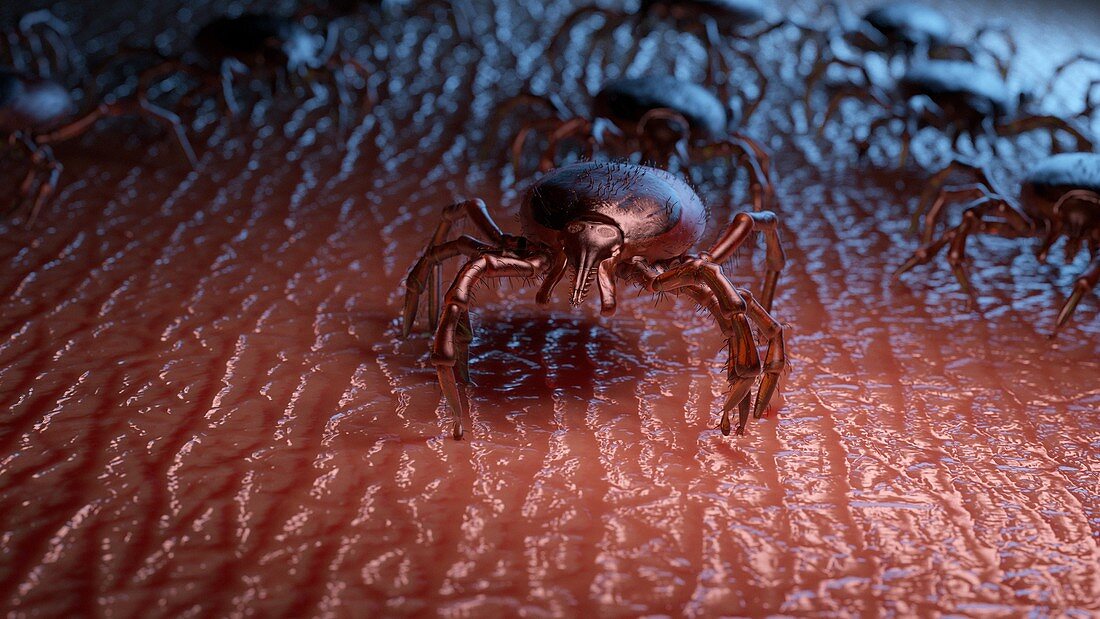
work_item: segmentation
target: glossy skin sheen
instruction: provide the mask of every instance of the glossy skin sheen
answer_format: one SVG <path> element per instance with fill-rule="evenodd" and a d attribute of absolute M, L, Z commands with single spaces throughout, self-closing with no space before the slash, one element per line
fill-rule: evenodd
<path fill-rule="evenodd" d="M 662 170 L 625 164 L 583 162 L 557 169 L 542 178 L 529 189 L 522 204 L 520 215 L 525 234 L 548 245 L 556 245 L 561 231 L 572 221 L 584 219 L 613 223 L 623 232 L 622 257 L 641 256 L 657 262 L 682 255 L 695 245 L 705 231 L 708 210 L 693 190 L 677 176 Z"/>
<path fill-rule="evenodd" d="M 321 39 L 311 33 L 301 24 L 292 18 L 263 13 L 246 13 L 236 17 L 220 17 L 203 26 L 195 36 L 195 46 L 204 56 L 214 61 L 232 58 L 249 65 L 265 61 L 283 65 L 292 71 L 318 64 L 323 46 Z"/>
<path fill-rule="evenodd" d="M 863 17 L 865 21 L 876 30 L 882 33 L 888 41 L 912 46 L 922 44 L 934 45 L 944 43 L 949 39 L 951 32 L 951 25 L 947 17 L 939 11 L 926 5 L 914 2 L 887 3 L 870 11 Z"/>
<path fill-rule="evenodd" d="M 946 118 L 979 120 L 986 117 L 1009 114 L 1015 110 L 1018 94 L 1012 90 L 995 70 L 964 61 L 928 60 L 912 66 L 898 82 L 899 89 L 906 98 L 921 95 L 927 96 L 944 110 Z"/>
<path fill-rule="evenodd" d="M 594 98 L 593 108 L 596 115 L 610 119 L 621 125 L 634 127 L 648 111 L 661 108 L 671 109 L 684 116 L 694 137 L 714 138 L 727 132 L 728 118 L 726 110 L 717 97 L 704 87 L 667 76 L 651 76 L 639 78 L 614 80 L 605 85 Z"/>
<path fill-rule="evenodd" d="M 727 382 L 712 321 L 685 298 L 655 299 L 626 286 L 615 319 L 600 319 L 595 306 L 572 311 L 562 293 L 545 309 L 531 301 L 538 283 L 482 287 L 471 358 L 475 370 L 469 441 L 447 439 L 436 376 L 426 365 L 427 338 L 395 339 L 396 279 L 418 258 L 452 192 L 499 197 L 502 173 L 469 147 L 486 138 L 478 119 L 502 92 L 516 92 L 541 64 L 517 65 L 510 45 L 470 53 L 417 20 L 387 20 L 379 35 L 391 52 L 386 78 L 419 86 L 378 106 L 360 147 L 336 148 L 331 116 L 276 104 L 241 122 L 213 122 L 194 134 L 196 148 L 214 156 L 196 175 L 171 174 L 157 162 L 75 155 L 66 164 L 67 189 L 33 227 L 2 224 L 0 337 L 2 608 L 15 617 L 624 617 L 925 617 L 944 616 L 1089 617 L 1100 599 L 1096 469 L 1100 422 L 1100 301 L 1090 296 L 1053 346 L 1035 316 L 1060 299 L 1079 268 L 1038 264 L 1005 241 L 976 257 L 972 270 L 997 308 L 984 316 L 954 311 L 965 295 L 893 284 L 889 258 L 914 242 L 904 219 L 926 172 L 852 164 L 850 144 L 832 139 L 804 149 L 788 115 L 799 93 L 774 87 L 752 124 L 774 140 L 783 180 L 785 242 L 791 261 L 775 304 L 791 330 L 792 363 L 783 383 L 784 410 L 734 441 L 711 428 Z M 1005 14 L 1022 41 L 1020 63 L 1041 71 L 1100 36 L 1100 25 L 1052 9 L 1044 23 Z M 111 50 L 127 37 L 134 4 L 57 0 L 58 11 L 81 25 L 74 36 Z M 553 30 L 517 21 L 548 8 L 533 0 L 519 0 L 512 15 L 516 48 L 544 49 Z M 175 1 L 144 4 L 150 30 L 184 38 L 199 27 L 180 24 Z M 1007 179 L 1044 159 L 1029 148 L 1006 148 L 994 166 Z M 501 211 L 505 231 L 517 233 L 522 192 Z M 975 24 L 1004 0 L 976 0 L 964 9 Z M 712 233 L 730 218 L 708 184 Z M 771 71 L 790 49 L 762 44 L 759 59 Z M 754 272 L 745 253 L 730 270 L 734 282 L 748 282 Z M 490 88 L 469 88 L 502 67 L 517 67 Z M 609 50 L 608 62 L 625 67 L 622 45 Z M 654 64 L 672 63 L 675 49 L 659 50 Z M 461 232 L 484 237 L 467 221 Z"/>
<path fill-rule="evenodd" d="M 72 116 L 76 108 L 75 103 L 68 89 L 55 81 L 30 76 L 11 70 L 0 70 L 0 133 L 9 134 L 18 131 L 36 132 L 51 129 Z"/>

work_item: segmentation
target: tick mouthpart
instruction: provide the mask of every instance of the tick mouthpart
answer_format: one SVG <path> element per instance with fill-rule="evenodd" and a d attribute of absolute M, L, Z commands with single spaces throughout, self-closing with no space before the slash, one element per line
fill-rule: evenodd
<path fill-rule="evenodd" d="M 582 269 L 574 269 L 573 276 L 573 285 L 571 298 L 570 302 L 572 306 L 578 306 L 585 300 L 593 282 L 596 279 L 597 267 Z"/>
<path fill-rule="evenodd" d="M 623 243 L 623 233 L 617 225 L 611 222 L 588 219 L 580 219 L 569 223 L 562 232 L 563 250 L 573 271 L 573 284 L 570 302 L 574 307 L 583 302 L 593 283 L 597 278 L 599 265 L 605 260 L 614 257 L 620 250 Z"/>

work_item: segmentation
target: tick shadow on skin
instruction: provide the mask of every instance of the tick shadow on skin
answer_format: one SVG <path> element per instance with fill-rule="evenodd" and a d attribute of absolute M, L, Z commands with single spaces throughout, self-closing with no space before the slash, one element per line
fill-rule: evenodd
<path fill-rule="evenodd" d="M 663 368 L 660 363 L 648 358 L 642 346 L 646 328 L 641 321 L 621 320 L 606 322 L 590 316 L 527 312 L 507 314 L 481 312 L 472 317 L 474 336 L 471 346 L 470 373 L 472 385 L 462 390 L 471 408 L 494 412 L 490 415 L 479 415 L 481 422 L 497 423 L 506 415 L 534 412 L 545 419 L 533 419 L 536 426 L 547 424 L 554 414 L 555 397 L 575 401 L 602 399 L 620 400 L 634 397 L 634 385 Z M 431 372 L 427 368 L 410 371 Z M 424 343 L 430 347 L 430 339 L 423 339 Z"/>
<path fill-rule="evenodd" d="M 644 333 L 644 325 L 636 321 L 604 322 L 590 316 L 528 313 L 508 315 L 486 314 L 473 317 L 474 337 L 471 347 L 470 371 L 475 393 L 482 397 L 506 399 L 515 395 L 535 397 L 551 396 L 555 390 L 563 390 L 584 398 L 591 398 L 607 382 L 635 381 L 644 378 L 651 369 L 642 348 L 641 337 Z"/>

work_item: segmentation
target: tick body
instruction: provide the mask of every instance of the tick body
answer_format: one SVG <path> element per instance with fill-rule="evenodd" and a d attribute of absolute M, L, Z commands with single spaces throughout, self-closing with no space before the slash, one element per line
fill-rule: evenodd
<path fill-rule="evenodd" d="M 558 165 L 558 153 L 561 143 L 571 140 L 585 145 L 585 155 L 591 157 L 606 149 L 620 157 L 638 156 L 642 161 L 668 165 L 675 155 L 683 166 L 695 161 L 727 156 L 748 170 L 753 203 L 756 210 L 774 207 L 774 187 L 770 154 L 761 143 L 740 130 L 745 118 L 753 113 L 765 93 L 766 81 L 761 81 L 756 98 L 738 97 L 732 106 L 723 105 L 722 99 L 703 86 L 664 75 L 609 80 L 592 98 L 590 112 L 570 112 L 558 98 L 542 97 L 524 93 L 506 101 L 498 108 L 497 116 L 504 116 L 518 105 L 531 105 L 554 112 L 555 116 L 528 121 L 516 135 L 512 144 L 512 160 L 517 177 L 522 169 L 522 160 L 527 142 L 534 135 L 545 134 L 547 144 L 540 157 L 539 170 L 545 172 Z"/>
<path fill-rule="evenodd" d="M 1040 259 L 1046 259 L 1051 248 L 1058 239 L 1065 238 L 1065 259 L 1069 263 L 1085 246 L 1092 260 L 1075 282 L 1073 290 L 1057 314 L 1052 336 L 1069 321 L 1080 302 L 1100 281 L 1100 153 L 1083 153 L 1065 153 L 1047 157 L 1036 164 L 1022 180 L 1017 197 L 999 188 L 987 171 L 971 163 L 956 161 L 933 176 L 923 196 L 915 219 L 924 218 L 923 244 L 898 270 L 899 275 L 928 262 L 946 248 L 948 261 L 963 290 L 973 296 L 968 270 L 967 241 L 974 234 L 984 233 L 1012 237 L 1043 237 L 1039 252 Z M 966 205 L 961 223 L 942 232 L 936 232 L 948 204 L 964 200 Z M 970 185 L 944 186 L 945 180 L 959 171 L 978 176 L 980 182 Z"/>
<path fill-rule="evenodd" d="M 919 2 L 895 2 L 874 7 L 864 15 L 863 21 L 881 36 L 877 37 L 877 42 L 887 44 L 878 48 L 884 50 L 890 46 L 898 46 L 909 50 L 923 46 L 930 48 L 948 43 L 953 32 L 949 18 L 939 10 Z"/>
<path fill-rule="evenodd" d="M 629 27 L 632 48 L 626 53 L 623 66 L 632 63 L 646 38 L 661 25 L 671 26 L 681 31 L 692 33 L 707 50 L 707 84 L 714 86 L 729 73 L 727 54 L 735 48 L 729 41 L 753 41 L 783 26 L 792 25 L 804 29 L 801 25 L 784 18 L 773 20 L 768 17 L 773 8 L 772 4 L 761 0 L 642 0 L 636 10 L 631 10 L 593 5 L 579 7 L 567 16 L 561 26 L 552 36 L 547 56 L 554 61 L 565 58 L 572 30 L 587 19 L 597 15 L 602 16 L 603 24 L 592 36 L 592 47 L 610 39 L 614 32 L 624 25 Z M 578 53 L 579 59 L 593 56 L 592 49 Z"/>
<path fill-rule="evenodd" d="M 0 67 L 0 136 L 9 149 L 4 155 L 21 153 L 27 157 L 30 165 L 18 191 L 18 199 L 4 211 L 4 216 L 29 205 L 28 224 L 35 220 L 41 208 L 53 194 L 64 168 L 54 155 L 51 145 L 75 138 L 89 131 L 103 118 L 113 116 L 139 115 L 162 126 L 174 135 L 180 147 L 192 166 L 196 165 L 196 158 L 178 116 L 147 101 L 141 93 L 125 98 L 96 100 L 89 93 L 70 88 L 62 75 L 53 75 L 53 64 L 46 58 L 36 58 L 20 50 L 10 49 L 8 55 L 16 66 Z M 84 73 L 82 61 L 63 51 L 73 46 L 58 42 L 68 40 L 66 26 L 46 11 L 39 11 L 23 16 L 16 40 L 27 40 L 40 51 L 51 46 L 59 68 Z M 76 81 L 77 75 L 69 75 L 70 81 Z M 40 34 L 39 29 L 44 29 L 49 35 Z"/>
<path fill-rule="evenodd" d="M 425 252 L 406 278 L 406 296 L 402 322 L 405 335 L 411 331 L 422 294 L 428 292 L 428 316 L 435 333 L 431 359 L 454 417 L 452 434 L 461 439 L 465 406 L 459 396 L 458 382 L 469 382 L 468 361 L 472 330 L 469 315 L 471 290 L 483 280 L 498 278 L 542 278 L 536 301 L 545 305 L 568 270 L 574 273 L 569 300 L 574 306 L 583 303 L 593 285 L 598 289 L 602 315 L 612 315 L 617 307 L 617 280 L 632 282 L 651 292 L 685 295 L 709 311 L 725 338 L 729 352 L 728 379 L 730 386 L 719 427 L 725 435 L 731 433 L 730 410 L 738 408 L 737 434 L 743 433 L 750 413 L 761 417 L 775 393 L 786 361 L 783 327 L 769 314 L 778 279 L 785 262 L 776 216 L 770 212 L 739 213 L 705 252 L 689 254 L 706 232 L 707 208 L 691 188 L 679 177 L 663 170 L 630 164 L 585 162 L 553 170 L 531 185 L 520 208 L 523 236 L 503 234 L 480 199 L 448 206 Z M 764 234 L 767 248 L 765 280 L 758 301 L 748 289 L 734 287 L 720 267 L 755 231 Z M 460 254 L 468 257 L 446 294 L 441 294 L 441 263 Z M 470 236 L 448 239 L 452 223 L 468 217 L 485 239 Z M 750 324 L 754 323 L 769 345 L 763 363 L 758 353 Z M 760 382 L 754 407 L 749 396 L 758 376 Z"/>
<path fill-rule="evenodd" d="M 884 59 L 892 70 L 898 63 L 904 68 L 915 62 L 931 59 L 954 59 L 974 62 L 989 61 L 1003 76 L 1007 74 L 1011 55 L 1015 53 L 1016 45 L 1010 31 L 998 26 L 982 26 L 972 34 L 967 42 L 953 41 L 954 31 L 950 17 L 939 10 L 921 2 L 891 2 L 874 7 L 859 17 L 837 3 L 833 5 L 838 24 L 823 35 L 807 38 L 805 42 L 816 41 L 817 55 L 814 65 L 806 80 L 807 98 L 813 87 L 831 66 L 837 65 L 856 69 L 866 74 L 868 58 L 875 56 Z M 1003 43 L 1002 49 L 990 46 L 986 40 L 992 37 L 999 38 Z"/>
<path fill-rule="evenodd" d="M 329 81 L 339 103 L 341 112 L 351 103 L 345 73 L 349 68 L 368 75 L 369 70 L 347 54 L 338 53 L 339 28 L 336 21 L 330 21 L 324 35 L 313 32 L 299 18 L 271 13 L 244 13 L 239 15 L 218 17 L 206 23 L 198 29 L 192 39 L 190 48 L 177 55 L 168 55 L 156 52 L 161 62 L 141 74 L 141 89 L 145 90 L 177 73 L 187 74 L 199 81 L 201 93 L 219 89 L 226 108 L 230 114 L 238 114 L 241 110 L 235 94 L 235 80 L 240 76 L 252 75 L 271 79 L 273 92 L 283 90 L 287 85 L 304 87 L 312 93 L 323 80 Z"/>
<path fill-rule="evenodd" d="M 653 110 L 668 109 L 682 116 L 687 122 L 691 137 L 698 139 L 716 139 L 724 136 L 730 128 L 730 119 L 726 107 L 711 91 L 699 85 L 666 76 L 616 79 L 606 84 L 593 99 L 593 111 L 596 115 L 608 118 L 623 128 L 634 128 Z"/>
<path fill-rule="evenodd" d="M 76 111 L 76 103 L 69 89 L 54 80 L 20 73 L 10 69 L 0 69 L 0 133 L 11 134 L 21 131 L 39 132 L 54 128 L 72 117 Z"/>
<path fill-rule="evenodd" d="M 932 127 L 941 132 L 957 146 L 960 137 L 969 137 L 973 143 L 982 140 L 991 144 L 1002 138 L 1038 130 L 1048 131 L 1056 149 L 1058 144 L 1058 134 L 1065 134 L 1075 141 L 1076 150 L 1085 151 L 1093 149 L 1093 138 L 1082 123 L 1042 112 L 1031 96 L 1009 86 L 1006 80 L 994 69 L 968 61 L 946 60 L 924 60 L 911 65 L 889 91 L 873 85 L 870 89 L 848 87 L 837 92 L 829 103 L 821 130 L 844 100 L 850 98 L 870 101 L 885 111 L 866 126 L 866 137 L 860 141 L 860 149 L 865 151 L 877 130 L 901 121 L 902 158 L 904 163 L 910 142 L 919 130 Z"/>

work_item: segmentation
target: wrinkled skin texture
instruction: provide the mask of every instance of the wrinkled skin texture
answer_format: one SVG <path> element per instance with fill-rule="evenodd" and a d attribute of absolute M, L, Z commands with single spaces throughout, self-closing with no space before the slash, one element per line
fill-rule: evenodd
<path fill-rule="evenodd" d="M 347 132 L 345 148 L 330 116 L 304 113 L 298 100 L 263 102 L 242 120 L 210 113 L 188 122 L 202 160 L 194 175 L 179 167 L 172 143 L 150 141 L 144 127 L 121 121 L 64 148 L 67 179 L 32 229 L 0 223 L 0 610 L 47 616 L 316 616 L 669 615 L 924 616 L 939 614 L 1059 615 L 1097 613 L 1100 510 L 1098 490 L 1100 302 L 1091 296 L 1053 344 L 1045 336 L 1056 305 L 1085 262 L 1039 264 L 1030 241 L 987 239 L 975 244 L 973 276 L 983 292 L 977 313 L 959 308 L 965 300 L 946 269 L 928 269 L 924 279 L 893 284 L 889 272 L 917 243 L 908 221 L 929 170 L 943 163 L 945 142 L 932 132 L 916 140 L 911 168 L 859 163 L 849 143 L 796 136 L 787 111 L 798 93 L 777 84 L 746 130 L 774 141 L 789 262 L 774 309 L 792 328 L 782 410 L 735 440 L 712 428 L 726 380 L 716 332 L 689 302 L 624 294 L 613 321 L 559 297 L 546 309 L 531 301 L 537 285 L 481 289 L 476 312 L 470 438 L 450 440 L 425 337 L 401 341 L 395 335 L 402 277 L 437 224 L 442 205 L 466 196 L 486 199 L 507 231 L 518 234 L 522 192 L 476 150 L 493 102 L 516 92 L 534 66 L 516 59 L 570 8 L 563 3 L 499 3 L 483 13 L 516 36 L 479 54 L 455 45 L 425 20 L 388 22 L 382 33 L 397 45 L 384 69 L 402 88 Z M 1022 5 L 1006 17 L 1020 34 L 1022 77 L 1039 77 L 1068 54 L 1096 43 L 1100 7 L 1056 1 Z M 82 40 L 113 41 L 133 7 L 104 3 L 54 3 L 59 17 L 81 25 Z M 993 161 L 996 175 L 1021 180 L 1047 149 L 1041 134 L 1004 145 Z M 742 206 L 743 193 L 703 178 L 697 186 L 717 225 Z M 702 73 L 686 42 L 632 70 Z M 741 254 L 729 269 L 738 284 L 751 282 L 763 252 Z M 1005 3 L 989 1 L 950 8 L 969 27 Z M 151 20 L 190 34 L 170 3 L 150 3 Z M 190 2 L 196 24 L 225 10 L 223 2 Z M 780 63 L 778 39 L 761 54 L 770 72 Z M 611 78 L 594 66 L 577 69 L 596 86 Z M 575 108 L 587 99 L 566 91 Z"/>

